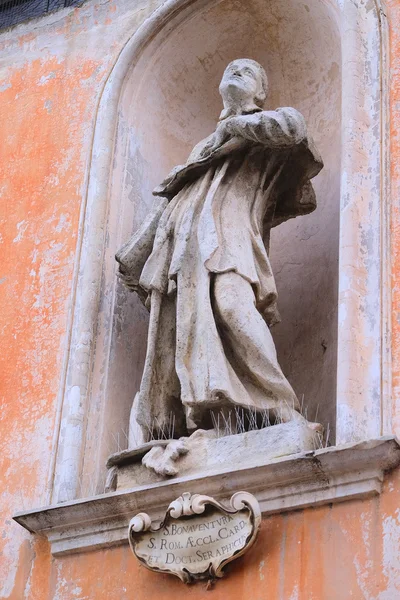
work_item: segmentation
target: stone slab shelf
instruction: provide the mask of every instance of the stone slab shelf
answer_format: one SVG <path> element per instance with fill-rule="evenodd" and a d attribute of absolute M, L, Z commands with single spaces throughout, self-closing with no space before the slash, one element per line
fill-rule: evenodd
<path fill-rule="evenodd" d="M 302 453 L 263 462 L 258 456 L 246 467 L 215 470 L 212 474 L 181 477 L 131 489 L 19 513 L 14 516 L 14 520 L 31 532 L 45 536 L 49 539 L 53 555 L 69 554 L 127 543 L 127 530 L 129 521 L 135 514 L 144 510 L 154 519 L 161 518 L 170 502 L 186 491 L 214 496 L 218 500 L 229 498 L 234 492 L 243 490 L 254 494 L 259 501 L 263 515 L 315 506 L 358 498 L 365 498 L 380 494 L 385 473 L 400 464 L 400 444 L 395 438 L 388 436 L 373 440 Z"/>

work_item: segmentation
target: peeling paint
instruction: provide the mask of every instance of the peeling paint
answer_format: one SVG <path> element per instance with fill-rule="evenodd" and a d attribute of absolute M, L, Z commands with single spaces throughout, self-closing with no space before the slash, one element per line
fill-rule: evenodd
<path fill-rule="evenodd" d="M 38 85 L 42 86 L 43 85 L 44 85 L 50 80 L 55 78 L 56 77 L 56 73 L 54 70 L 47 75 L 42 75 L 39 80 Z"/>
<path fill-rule="evenodd" d="M 383 559 L 382 563 L 383 573 L 387 580 L 386 585 L 386 589 L 379 594 L 377 600 L 392 600 L 397 597 L 400 597 L 400 509 L 396 509 L 395 515 L 386 517 L 383 522 Z"/>
<path fill-rule="evenodd" d="M 21 241 L 26 230 L 28 226 L 28 222 L 24 220 L 16 224 L 18 233 L 16 237 L 13 240 L 14 244 L 15 242 L 19 242 Z"/>
<path fill-rule="evenodd" d="M 266 561 L 262 560 L 259 565 L 259 575 L 260 581 L 263 581 L 264 579 L 263 569 Z"/>

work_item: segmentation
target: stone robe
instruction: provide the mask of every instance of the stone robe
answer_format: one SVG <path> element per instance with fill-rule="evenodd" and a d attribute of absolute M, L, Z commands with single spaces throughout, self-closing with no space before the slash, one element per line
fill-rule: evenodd
<path fill-rule="evenodd" d="M 177 167 L 154 192 L 160 199 L 153 212 L 139 230 L 117 255 L 123 280 L 145 300 L 150 309 L 150 318 L 147 353 L 140 391 L 134 402 L 135 417 L 143 429 L 162 428 L 174 414 L 177 434 L 185 434 L 187 418 L 192 425 L 204 426 L 210 411 L 229 406 L 253 407 L 257 410 L 278 408 L 280 402 L 288 401 L 297 409 L 297 397 L 278 398 L 267 381 L 257 378 L 246 363 L 246 356 L 236 356 L 234 345 L 228 343 L 216 315 L 213 283 L 218 274 L 234 271 L 252 285 L 255 305 L 269 327 L 279 320 L 276 287 L 266 247 L 271 227 L 293 217 L 311 212 L 316 206 L 315 197 L 310 181 L 322 167 L 321 159 L 307 135 L 303 116 L 291 107 L 273 111 L 262 111 L 242 116 L 227 142 L 202 157 L 201 153 L 210 138 L 197 145 L 184 166 Z"/>

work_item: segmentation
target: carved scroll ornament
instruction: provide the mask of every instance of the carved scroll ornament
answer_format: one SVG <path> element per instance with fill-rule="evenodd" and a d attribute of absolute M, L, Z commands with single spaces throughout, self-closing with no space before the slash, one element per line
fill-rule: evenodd
<path fill-rule="evenodd" d="M 244 554 L 255 542 L 261 523 L 261 514 L 259 504 L 254 496 L 246 492 L 237 492 L 230 498 L 230 506 L 226 507 L 210 496 L 186 493 L 171 503 L 161 524 L 153 529 L 151 518 L 145 513 L 140 513 L 131 519 L 128 532 L 130 546 L 136 557 L 150 570 L 173 574 L 186 583 L 204 579 L 213 580 L 224 576 L 223 570 L 227 564 Z"/>

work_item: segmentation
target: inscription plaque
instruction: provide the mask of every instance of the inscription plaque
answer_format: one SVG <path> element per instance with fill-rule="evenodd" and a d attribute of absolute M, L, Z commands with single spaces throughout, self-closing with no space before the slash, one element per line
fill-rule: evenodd
<path fill-rule="evenodd" d="M 238 492 L 231 497 L 230 506 L 225 506 L 209 496 L 186 493 L 171 503 L 161 524 L 153 529 L 150 517 L 145 513 L 139 513 L 130 522 L 128 535 L 131 548 L 136 557 L 148 568 L 155 571 L 171 573 L 187 583 L 202 579 L 214 580 L 224 575 L 223 569 L 230 562 L 243 554 L 254 543 L 261 523 L 261 515 L 258 503 L 254 496 L 246 492 Z"/>

